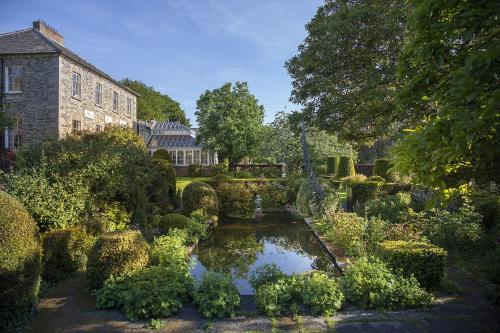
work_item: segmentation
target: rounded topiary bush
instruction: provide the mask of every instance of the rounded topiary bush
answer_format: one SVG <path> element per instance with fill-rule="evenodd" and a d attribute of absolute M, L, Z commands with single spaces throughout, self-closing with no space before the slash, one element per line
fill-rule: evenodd
<path fill-rule="evenodd" d="M 173 229 L 187 229 L 191 223 L 191 220 L 187 217 L 183 215 L 175 213 L 167 214 L 163 215 L 158 223 L 158 227 L 160 230 L 161 234 L 167 234 Z"/>
<path fill-rule="evenodd" d="M 329 175 L 336 176 L 338 171 L 339 163 L 339 156 L 332 156 L 334 157 L 329 157 L 327 160 L 327 172 Z"/>
<path fill-rule="evenodd" d="M 172 162 L 172 160 L 170 155 L 167 150 L 162 149 L 158 149 L 153 153 L 152 158 L 155 159 L 168 160 L 166 161 Z"/>
<path fill-rule="evenodd" d="M 182 195 L 182 199 L 184 211 L 186 215 L 190 215 L 193 212 L 197 210 L 201 210 L 205 216 L 210 216 L 217 215 L 219 210 L 219 205 L 217 196 L 215 191 L 209 184 L 201 182 L 192 182 L 185 187 Z"/>
<path fill-rule="evenodd" d="M 150 254 L 150 248 L 139 231 L 119 231 L 105 234 L 98 238 L 94 246 L 92 247 L 87 265 L 87 274 L 91 288 L 96 289 L 100 288 L 106 279 L 113 275 L 119 275 L 123 273 L 139 270 L 147 266 L 149 262 Z"/>
<path fill-rule="evenodd" d="M 152 165 L 154 169 L 155 178 L 153 180 L 151 193 L 152 191 L 153 200 L 160 208 L 162 212 L 166 212 L 171 210 L 174 206 L 176 198 L 176 174 L 174 169 L 171 163 L 166 160 L 160 159 L 152 159 Z"/>
<path fill-rule="evenodd" d="M 40 280 L 41 264 L 41 243 L 37 225 L 31 216 L 22 205 L 12 196 L 0 191 L 0 301 L 0 326 L 7 331 L 14 331 L 24 320 L 37 299 Z"/>
<path fill-rule="evenodd" d="M 391 164 L 389 159 L 386 159 L 380 158 L 375 160 L 373 172 L 373 176 L 379 176 L 383 178 L 388 182 L 390 182 L 394 181 L 394 177 L 393 173 L 388 170 L 391 168 Z"/>
<path fill-rule="evenodd" d="M 355 175 L 355 171 L 354 164 L 352 156 L 340 156 L 339 159 L 339 164 L 337 173 L 337 177 L 340 178 L 351 176 Z"/>

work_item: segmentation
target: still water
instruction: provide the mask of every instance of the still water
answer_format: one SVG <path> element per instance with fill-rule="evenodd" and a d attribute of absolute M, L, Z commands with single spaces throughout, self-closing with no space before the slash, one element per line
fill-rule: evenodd
<path fill-rule="evenodd" d="M 229 218 L 221 220 L 216 228 L 212 229 L 207 240 L 201 242 L 193 255 L 194 265 L 192 273 L 198 280 L 206 270 L 212 270 L 232 273 L 241 295 L 253 295 L 253 290 L 248 282 L 249 274 L 259 266 L 266 263 L 274 263 L 285 273 L 298 273 L 313 269 L 318 269 L 333 272 L 334 270 L 332 263 L 318 241 L 302 220 L 297 220 L 285 213 L 266 214 L 258 219 L 237 219 Z"/>

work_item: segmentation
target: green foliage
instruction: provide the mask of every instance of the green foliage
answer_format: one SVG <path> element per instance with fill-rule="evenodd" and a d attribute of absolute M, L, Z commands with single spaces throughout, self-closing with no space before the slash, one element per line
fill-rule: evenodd
<path fill-rule="evenodd" d="M 323 164 L 319 164 L 321 165 L 316 165 L 314 168 L 314 173 L 316 176 L 325 175 L 327 174 L 327 165 Z"/>
<path fill-rule="evenodd" d="M 4 192 L 0 191 L 0 300 L 0 327 L 7 331 L 13 331 L 23 323 L 37 300 L 40 280 L 41 262 L 41 255 L 42 251 L 38 229 L 34 220 L 20 202 Z"/>
<path fill-rule="evenodd" d="M 439 209 L 435 209 L 417 214 L 414 218 L 416 225 L 431 242 L 451 251 L 473 252 L 479 248 L 484 237 L 484 232 L 482 226 L 482 218 L 470 205 L 461 206 L 458 211 L 454 213 Z"/>
<path fill-rule="evenodd" d="M 159 159 L 164 160 L 169 162 L 173 162 L 172 161 L 171 157 L 167 150 L 163 149 L 159 149 L 153 152 L 152 157 L 154 159 Z"/>
<path fill-rule="evenodd" d="M 287 196 L 286 187 L 278 183 L 272 182 L 274 183 L 267 183 L 256 185 L 255 190 L 254 188 L 254 193 L 260 195 L 262 202 L 262 208 L 266 209 L 271 208 L 283 208 L 288 200 Z"/>
<path fill-rule="evenodd" d="M 395 92 L 398 86 L 396 78 L 396 66 L 399 53 L 404 44 L 406 7 L 404 2 L 393 0 L 362 1 L 327 1 L 319 7 L 315 16 L 306 26 L 308 34 L 304 41 L 299 47 L 299 53 L 286 62 L 286 67 L 293 80 L 292 101 L 298 104 L 305 105 L 304 112 L 306 119 L 326 130 L 337 133 L 344 138 L 357 141 L 370 141 L 377 137 L 383 137 L 393 132 L 395 116 Z"/>
<path fill-rule="evenodd" d="M 275 316 L 283 314 L 286 311 L 286 307 L 290 305 L 293 299 L 294 287 L 294 281 L 292 277 L 284 277 L 273 283 L 267 283 L 258 288 L 255 293 L 255 300 L 257 308 L 260 312 L 265 314 L 268 316 Z"/>
<path fill-rule="evenodd" d="M 296 208 L 299 213 L 304 216 L 313 216 L 312 207 L 314 200 L 314 194 L 312 188 L 309 183 L 308 179 L 304 179 L 298 191 L 296 201 Z"/>
<path fill-rule="evenodd" d="M 190 182 L 184 189 L 183 193 L 182 198 L 184 213 L 188 215 L 195 211 L 200 210 L 207 216 L 218 215 L 219 209 L 219 201 L 217 195 L 215 191 L 211 186 L 206 183 L 200 182 Z"/>
<path fill-rule="evenodd" d="M 471 194 L 471 199 L 474 206 L 477 211 L 481 214 L 483 218 L 483 222 L 484 226 L 488 229 L 492 229 L 500 223 L 500 197 L 497 193 L 493 193 L 484 191 L 476 191 Z"/>
<path fill-rule="evenodd" d="M 324 272 L 313 271 L 305 276 L 301 291 L 301 296 L 303 303 L 310 306 L 313 315 L 331 315 L 341 308 L 344 298 L 344 296 L 338 284 L 337 280 L 328 277 Z"/>
<path fill-rule="evenodd" d="M 335 177 L 337 174 L 339 166 L 340 159 L 339 156 L 332 156 L 334 157 L 329 157 L 327 160 L 327 174 Z"/>
<path fill-rule="evenodd" d="M 414 212 L 410 207 L 411 201 L 411 197 L 409 193 L 401 192 L 395 195 L 391 195 L 378 199 L 366 201 L 363 208 L 361 206 L 358 212 L 361 216 L 366 213 L 368 217 L 377 216 L 391 223 L 402 223 L 407 222 Z"/>
<path fill-rule="evenodd" d="M 390 271 L 386 264 L 376 258 L 369 258 L 361 257 L 347 266 L 341 279 L 341 285 L 346 299 L 362 308 L 391 309 L 401 307 L 416 308 L 431 305 L 433 299 L 432 295 L 420 288 L 417 280 L 413 277 L 408 278 L 401 276 L 397 276 Z"/>
<path fill-rule="evenodd" d="M 381 183 L 384 183 L 385 181 L 385 179 L 383 177 L 379 176 L 371 176 L 366 179 L 369 181 L 373 181 Z"/>
<path fill-rule="evenodd" d="M 322 235 L 323 235 L 331 242 L 340 246 L 347 254 L 358 254 L 364 252 L 364 247 L 363 240 L 366 223 L 365 219 L 360 217 L 353 213 L 338 213 L 332 215 L 327 218 L 317 221 L 315 225 Z"/>
<path fill-rule="evenodd" d="M 256 268 L 250 275 L 249 282 L 252 287 L 257 290 L 264 285 L 274 283 L 286 276 L 278 267 L 276 264 L 272 263 L 273 264 L 264 264 Z"/>
<path fill-rule="evenodd" d="M 242 170 L 234 172 L 234 177 L 237 178 L 245 179 L 246 178 L 251 178 L 252 176 L 252 175 L 249 171 Z"/>
<path fill-rule="evenodd" d="M 227 182 L 219 184 L 216 189 L 215 188 L 220 205 L 220 210 L 224 215 L 239 216 L 252 216 L 255 208 L 254 199 L 254 194 L 251 188 L 242 182 Z"/>
<path fill-rule="evenodd" d="M 177 229 L 184 230 L 186 233 L 186 243 L 191 244 L 195 243 L 201 238 L 206 237 L 206 230 L 205 224 L 194 219 L 189 218 L 183 215 L 175 213 L 170 213 L 172 214 L 167 214 L 161 217 L 158 223 L 158 227 L 160 231 L 160 233 L 164 235 L 169 234 L 172 230 Z"/>
<path fill-rule="evenodd" d="M 408 27 L 411 32 L 398 65 L 401 79 L 405 84 L 398 97 L 398 102 L 402 117 L 421 121 L 396 144 L 392 151 L 395 169 L 406 176 L 411 174 L 415 183 L 441 189 L 446 198 L 474 178 L 479 182 L 498 181 L 500 146 L 500 135 L 498 115 L 500 93 L 497 74 L 500 70 L 500 49 L 498 45 L 498 4 L 494 1 L 479 1 L 411 0 L 410 4 Z"/>
<path fill-rule="evenodd" d="M 185 231 L 176 231 L 164 236 L 155 237 L 152 247 L 151 254 L 151 260 L 152 264 L 168 268 L 174 271 L 183 272 L 188 274 L 190 266 L 189 265 L 189 258 L 188 251 L 185 245 L 187 235 Z"/>
<path fill-rule="evenodd" d="M 236 82 L 234 85 L 230 83 L 226 83 L 220 88 L 204 92 L 197 101 L 197 110 L 195 113 L 200 128 L 198 134 L 198 138 L 204 142 L 204 146 L 208 149 L 217 151 L 220 159 L 228 158 L 232 167 L 245 156 L 251 155 L 252 151 L 257 145 L 259 137 L 259 132 L 264 116 L 264 107 L 258 104 L 258 100 L 250 93 L 248 86 L 246 82 Z"/>
<path fill-rule="evenodd" d="M 140 232 L 136 231 L 122 231 L 105 234 L 99 237 L 91 250 L 87 267 L 87 275 L 92 289 L 97 289 L 101 287 L 106 279 L 113 275 L 117 276 L 129 272 L 140 270 L 149 265 L 150 249 Z"/>
<path fill-rule="evenodd" d="M 240 302 L 240 297 L 239 292 L 233 281 L 231 273 L 222 274 L 224 273 L 206 272 L 203 276 L 201 282 L 197 288 L 194 297 L 195 303 L 203 316 L 207 318 L 218 317 L 216 318 L 233 317 L 237 308 L 238 309 Z"/>
<path fill-rule="evenodd" d="M 284 179 L 285 187 L 286 185 L 286 190 L 287 202 L 290 203 L 294 203 L 296 202 L 298 193 L 301 186 L 304 180 L 303 176 L 299 174 L 290 174 Z"/>
<path fill-rule="evenodd" d="M 392 241 L 385 241 L 379 245 L 378 253 L 381 259 L 385 261 L 390 268 L 407 276 L 413 275 L 419 282 L 421 286 L 427 289 L 434 289 L 439 287 L 444 275 L 444 267 L 446 260 L 447 252 L 441 248 L 428 243 L 420 242 Z"/>
<path fill-rule="evenodd" d="M 135 272 L 116 277 L 112 277 L 105 282 L 104 287 L 98 290 L 96 294 L 96 307 L 102 309 L 116 308 L 123 311 L 129 320 L 133 320 L 152 318 L 165 317 L 170 316 L 178 311 L 188 302 L 193 290 L 194 281 L 191 276 L 183 271 L 178 271 L 162 266 L 153 266 L 140 271 Z"/>
<path fill-rule="evenodd" d="M 351 199 L 354 207 L 362 207 L 368 201 L 377 198 L 379 191 L 379 183 L 372 181 L 364 181 L 360 182 L 352 182 L 348 185 L 351 191 Z"/>
<path fill-rule="evenodd" d="M 394 181 L 394 176 L 390 170 L 388 170 L 392 167 L 389 159 L 384 159 L 380 158 L 375 160 L 373 171 L 373 175 L 382 177 L 385 181 L 390 182 Z"/>
<path fill-rule="evenodd" d="M 354 164 L 352 156 L 340 156 L 339 159 L 339 165 L 337 174 L 337 178 L 342 178 L 346 177 L 353 176 L 355 175 L 355 171 Z"/>
<path fill-rule="evenodd" d="M 176 198 L 176 174 L 171 162 L 163 159 L 154 159 L 151 161 L 152 167 L 151 171 L 152 171 L 151 196 L 152 201 L 158 206 L 161 212 L 168 212 L 172 210 L 175 204 Z"/>
<path fill-rule="evenodd" d="M 190 164 L 188 167 L 188 176 L 191 177 L 201 177 L 202 175 L 202 165 L 200 164 Z"/>
<path fill-rule="evenodd" d="M 130 215 L 123 206 L 123 205 L 117 202 L 112 203 L 96 203 L 92 208 L 86 217 L 86 228 L 91 234 L 98 235 L 108 232 L 124 230 L 130 225 Z"/>
<path fill-rule="evenodd" d="M 85 271 L 89 253 L 95 241 L 95 237 L 88 234 L 83 228 L 75 227 L 62 230 L 53 230 L 42 234 L 43 248 L 43 255 L 42 259 L 43 271 L 42 276 L 44 280 L 54 282 L 60 280 L 77 271 Z"/>
<path fill-rule="evenodd" d="M 157 91 L 152 87 L 148 86 L 141 81 L 128 79 L 123 79 L 121 83 L 138 93 L 137 102 L 137 119 L 142 120 L 157 120 L 161 121 L 165 120 L 172 121 L 178 121 L 185 125 L 189 125 L 189 122 L 184 112 L 181 108 L 179 103 L 168 96 Z"/>

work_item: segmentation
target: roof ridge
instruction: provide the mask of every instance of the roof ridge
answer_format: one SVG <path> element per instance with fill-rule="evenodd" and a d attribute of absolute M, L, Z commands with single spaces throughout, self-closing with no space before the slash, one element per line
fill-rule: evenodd
<path fill-rule="evenodd" d="M 18 33 L 27 31 L 31 30 L 31 28 L 27 28 L 25 29 L 9 32 L 3 33 L 0 34 L 0 36 L 2 36 Z"/>
<path fill-rule="evenodd" d="M 56 52 L 61 52 L 51 39 L 50 39 L 43 34 L 38 30 L 34 28 L 30 28 L 32 29 L 26 29 L 28 30 L 32 30 L 34 32 L 44 40 L 51 46 L 55 49 Z"/>

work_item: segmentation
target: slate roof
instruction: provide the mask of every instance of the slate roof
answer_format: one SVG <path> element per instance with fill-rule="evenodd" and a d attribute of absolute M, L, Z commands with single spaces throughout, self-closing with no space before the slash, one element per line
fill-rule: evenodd
<path fill-rule="evenodd" d="M 148 147 L 153 149 L 157 149 L 161 148 L 165 149 L 176 148 L 195 148 L 200 149 L 204 146 L 201 144 L 197 144 L 195 138 L 189 135 L 152 135 L 148 142 Z"/>
<path fill-rule="evenodd" d="M 31 28 L 8 33 L 0 34 L 0 55 L 29 54 L 34 54 L 55 53 L 62 54 L 83 66 L 120 86 L 136 96 L 140 96 L 136 92 L 120 83 L 67 48 L 53 41 L 46 37 L 36 29 Z"/>
<path fill-rule="evenodd" d="M 178 122 L 157 122 L 152 126 L 151 130 L 164 130 L 183 131 L 188 131 L 192 130 L 188 127 Z"/>

